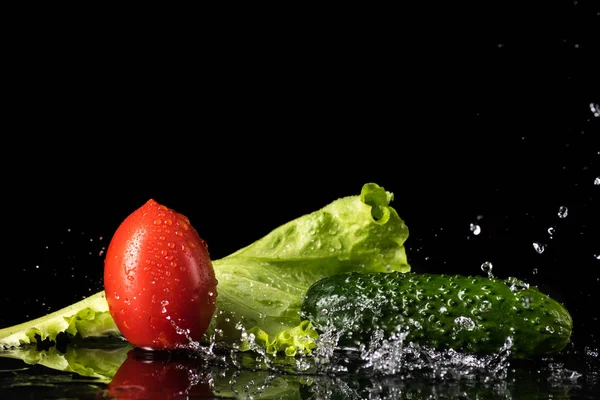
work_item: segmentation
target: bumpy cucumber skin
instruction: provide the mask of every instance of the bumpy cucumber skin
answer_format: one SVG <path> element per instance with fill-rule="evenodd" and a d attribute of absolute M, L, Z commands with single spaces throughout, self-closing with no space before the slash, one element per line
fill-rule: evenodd
<path fill-rule="evenodd" d="M 367 344 L 376 330 L 382 330 L 387 337 L 398 330 L 407 332 L 405 343 L 411 342 L 438 349 L 451 349 L 474 354 L 498 354 L 509 338 L 513 341 L 508 354 L 517 359 L 560 352 L 569 342 L 572 330 L 572 317 L 564 306 L 534 287 L 513 279 L 506 280 L 476 276 L 390 272 L 386 273 L 349 273 L 332 276 L 318 281 L 309 288 L 304 299 L 301 311 L 303 317 L 310 320 L 321 329 L 331 323 L 341 334 L 339 346 L 356 347 L 361 343 Z"/>

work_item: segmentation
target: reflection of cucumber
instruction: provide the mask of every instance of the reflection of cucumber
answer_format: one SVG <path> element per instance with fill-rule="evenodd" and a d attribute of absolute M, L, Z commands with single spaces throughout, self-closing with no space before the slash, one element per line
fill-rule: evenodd
<path fill-rule="evenodd" d="M 568 344 L 572 328 L 572 319 L 565 307 L 536 288 L 515 279 L 502 280 L 476 276 L 445 275 L 390 272 L 386 273 L 346 273 L 325 278 L 312 285 L 307 292 L 302 307 L 302 315 L 323 330 L 327 324 L 331 324 L 341 333 L 339 345 L 353 347 L 361 343 L 367 344 L 372 334 L 379 330 L 387 337 L 396 332 L 408 332 L 405 341 L 440 349 L 450 348 L 476 354 L 497 354 L 506 343 L 511 344 L 510 354 L 518 358 L 559 352 Z"/>

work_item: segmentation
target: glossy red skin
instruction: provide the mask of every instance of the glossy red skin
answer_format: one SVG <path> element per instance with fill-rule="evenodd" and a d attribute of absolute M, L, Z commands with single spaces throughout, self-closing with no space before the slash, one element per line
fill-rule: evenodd
<path fill-rule="evenodd" d="M 207 379 L 198 379 L 204 374 L 197 362 L 187 359 L 178 360 L 162 359 L 150 360 L 138 354 L 135 349 L 128 351 L 127 358 L 117 371 L 106 389 L 110 398 L 119 399 L 142 399 L 146 400 L 157 399 L 214 398 L 213 392 Z M 192 377 L 199 380 L 193 380 Z"/>
<path fill-rule="evenodd" d="M 117 229 L 107 249 L 104 268 L 104 286 L 111 316 L 124 337 L 134 346 L 152 350 L 173 349 L 188 344 L 190 340 L 199 341 L 205 333 L 215 309 L 217 293 L 217 283 L 206 242 L 202 239 L 186 217 L 150 199 L 141 207 L 128 216 Z M 189 332 L 183 335 L 177 332 Z"/>

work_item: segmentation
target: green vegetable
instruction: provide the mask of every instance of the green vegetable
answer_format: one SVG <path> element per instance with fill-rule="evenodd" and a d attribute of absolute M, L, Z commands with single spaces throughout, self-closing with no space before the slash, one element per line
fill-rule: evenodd
<path fill-rule="evenodd" d="M 410 270 L 403 244 L 408 236 L 408 227 L 389 204 L 393 199 L 393 194 L 374 183 L 366 183 L 359 195 L 340 198 L 319 210 L 297 218 L 275 229 L 264 237 L 224 258 L 212 261 L 218 283 L 217 309 L 208 333 L 221 343 L 238 347 L 243 350 L 257 346 L 272 354 L 283 352 L 288 355 L 312 352 L 318 334 L 310 322 L 301 320 L 299 313 L 303 297 L 311 284 L 325 277 L 348 271 L 374 272 L 395 271 L 406 272 Z M 66 331 L 70 337 L 85 337 L 118 332 L 109 314 L 103 291 L 47 316 L 12 327 L 0 330 L 0 349 L 36 342 L 37 338 L 54 340 L 59 333 Z M 80 313 L 85 314 L 85 323 L 73 323 L 80 320 Z"/>
<path fill-rule="evenodd" d="M 118 369 L 125 360 L 127 356 L 127 352 L 134 347 L 125 341 L 112 347 L 84 347 L 68 346 L 64 352 L 59 351 L 56 347 L 52 347 L 46 350 L 41 351 L 32 346 L 22 346 L 12 349 L 0 351 L 0 357 L 19 359 L 30 365 L 41 365 L 54 370 L 75 373 L 81 376 L 93 378 L 99 382 L 105 383 L 109 383 Z"/>
<path fill-rule="evenodd" d="M 439 349 L 453 349 L 474 354 L 496 354 L 508 345 L 510 354 L 517 358 L 560 352 L 568 344 L 572 329 L 572 319 L 566 308 L 561 304 L 537 289 L 513 278 L 506 280 L 476 276 L 405 273 L 387 273 L 347 273 L 325 278 L 317 282 L 309 288 L 302 306 L 302 315 L 313 322 L 318 330 L 332 329 L 340 337 L 339 345 L 354 347 L 365 344 L 379 331 L 386 337 L 405 334 L 404 341 Z"/>
<path fill-rule="evenodd" d="M 177 380 L 180 376 L 167 373 L 170 368 L 188 371 L 189 387 L 210 383 L 215 398 L 224 399 L 302 399 L 300 392 L 302 386 L 312 384 L 312 377 L 294 374 L 276 373 L 267 369 L 256 368 L 257 362 L 256 357 L 248 353 L 240 353 L 237 362 L 246 367 L 224 366 L 219 363 L 204 363 L 200 360 L 191 359 L 175 354 L 166 362 L 170 365 L 164 365 L 159 355 L 154 359 L 135 361 L 141 363 L 156 363 L 156 379 L 160 379 L 165 385 L 175 385 L 184 383 Z M 135 349 L 127 342 L 117 343 L 107 347 L 103 340 L 97 343 L 98 347 L 69 346 L 64 353 L 54 347 L 40 351 L 29 345 L 7 350 L 0 350 L 0 358 L 20 360 L 29 365 L 40 365 L 54 371 L 59 371 L 65 374 L 52 373 L 50 377 L 44 377 L 43 384 L 52 389 L 53 382 L 77 384 L 87 383 L 109 385 L 122 365 L 127 361 L 128 354 Z M 126 386 L 120 388 L 124 395 L 129 394 L 128 398 L 139 398 L 140 393 L 146 393 L 143 386 Z M 7 389 L 25 389 L 14 384 L 14 378 L 10 377 L 12 386 Z M 0 370 L 0 384 L 2 384 L 2 372 L 10 374 L 10 370 Z M 96 393 L 97 398 L 114 398 Z M 0 386 L 0 393 L 4 394 L 7 387 Z M 296 365 L 291 359 L 290 368 Z"/>
<path fill-rule="evenodd" d="M 348 196 L 337 200 L 317 211 L 300 217 L 277 228 L 261 239 L 222 259 L 213 262 L 218 284 L 217 311 L 211 329 L 222 334 L 221 338 L 227 342 L 242 340 L 242 350 L 251 345 L 242 335 L 246 333 L 253 334 L 257 344 L 269 353 L 284 352 L 288 355 L 294 355 L 298 351 L 308 354 L 315 346 L 314 341 L 318 335 L 309 321 L 302 321 L 299 314 L 303 297 L 311 284 L 325 277 L 349 271 L 375 272 L 394 271 L 406 272 L 410 270 L 405 253 L 404 243 L 408 236 L 408 229 L 397 213 L 389 204 L 394 195 L 373 183 L 363 185 L 361 196 Z M 247 331 L 238 329 L 241 324 Z"/>
<path fill-rule="evenodd" d="M 23 345 L 50 341 L 55 342 L 59 334 L 63 333 L 72 338 L 86 338 L 112 336 L 110 337 L 119 337 L 120 333 L 109 313 L 104 290 L 64 308 L 49 314 L 24 323 L 9 327 L 0 330 L 0 349 L 17 347 Z"/>

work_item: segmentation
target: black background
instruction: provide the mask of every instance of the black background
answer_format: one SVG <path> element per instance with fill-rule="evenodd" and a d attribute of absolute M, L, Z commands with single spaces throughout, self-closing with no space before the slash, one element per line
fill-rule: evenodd
<path fill-rule="evenodd" d="M 16 46 L 8 65 L 2 170 L 3 255 L 1 328 L 51 312 L 102 289 L 103 255 L 113 232 L 127 215 L 152 198 L 188 216 L 216 260 L 252 242 L 287 221 L 323 207 L 339 197 L 359 194 L 363 183 L 376 182 L 396 195 L 392 204 L 411 230 L 406 250 L 414 271 L 483 274 L 481 263 L 492 262 L 495 277 L 514 276 L 537 285 L 564 302 L 574 315 L 577 340 L 594 343 L 600 276 L 600 186 L 593 183 L 600 175 L 600 117 L 595 117 L 591 105 L 600 103 L 600 70 L 597 35 L 600 15 L 593 2 L 558 2 L 528 10 L 519 6 L 441 10 L 419 14 L 365 15 L 365 21 L 332 14 L 322 20 L 269 20 L 269 24 L 239 25 L 222 16 L 219 29 L 196 29 L 185 24 L 177 32 L 147 29 L 118 32 L 104 28 L 82 37 L 69 30 L 31 37 L 25 46 Z M 557 216 L 561 206 L 569 210 L 565 219 Z M 544 253 L 535 252 L 533 242 L 544 245 Z M 481 234 L 471 232 L 471 223 L 481 226 Z"/>

